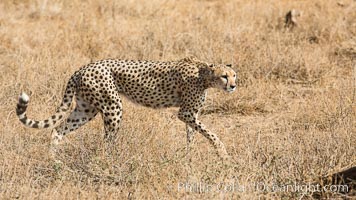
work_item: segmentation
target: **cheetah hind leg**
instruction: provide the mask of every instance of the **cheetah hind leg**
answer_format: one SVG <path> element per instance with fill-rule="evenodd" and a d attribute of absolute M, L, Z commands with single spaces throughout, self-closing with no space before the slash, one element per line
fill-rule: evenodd
<path fill-rule="evenodd" d="M 105 132 L 104 139 L 107 144 L 115 144 L 117 139 L 117 133 L 120 127 L 120 125 L 122 118 L 122 102 L 117 91 L 110 93 L 110 95 L 106 95 L 101 98 L 103 98 L 107 99 L 107 106 L 101 107 L 100 113 L 101 112 L 104 124 L 104 130 Z"/>
<path fill-rule="evenodd" d="M 109 109 L 101 110 L 104 123 L 104 129 L 105 133 L 104 138 L 104 148 L 106 153 L 111 156 L 115 155 L 117 152 L 115 149 L 118 137 L 117 136 L 117 135 L 120 125 L 122 118 L 122 106 L 121 99 L 119 98 L 114 98 L 116 99 L 112 101 L 110 105 L 115 105 L 107 108 Z"/>
<path fill-rule="evenodd" d="M 76 103 L 77 101 L 76 107 L 68 117 L 65 121 L 62 122 L 59 126 L 52 130 L 52 137 L 50 149 L 52 158 L 53 157 L 56 161 L 55 156 L 57 152 L 57 147 L 58 145 L 62 140 L 65 135 L 77 129 L 94 118 L 98 111 L 88 103 L 84 101 L 81 97 L 76 97 Z"/>
<path fill-rule="evenodd" d="M 122 107 L 121 100 L 120 100 L 115 103 L 116 107 L 117 108 L 113 109 L 103 110 L 102 112 L 104 124 L 104 129 L 105 133 L 104 138 L 107 143 L 115 143 L 117 139 L 117 133 L 119 129 L 122 118 Z"/>

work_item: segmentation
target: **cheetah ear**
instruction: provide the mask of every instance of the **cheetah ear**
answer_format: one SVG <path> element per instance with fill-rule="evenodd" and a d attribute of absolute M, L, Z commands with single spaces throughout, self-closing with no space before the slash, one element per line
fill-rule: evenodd
<path fill-rule="evenodd" d="M 204 77 L 212 77 L 212 74 L 213 76 L 215 69 L 216 71 L 216 66 L 213 64 L 208 63 L 204 62 L 199 63 L 200 67 L 199 68 L 199 74 Z"/>
<path fill-rule="evenodd" d="M 207 63 L 203 63 L 206 69 L 207 68 L 208 70 L 212 70 L 216 69 L 216 65 L 215 64 Z"/>
<path fill-rule="evenodd" d="M 204 77 L 209 76 L 211 76 L 213 73 L 213 68 L 210 68 L 210 64 L 208 67 L 201 67 L 199 70 L 199 74 Z"/>
<path fill-rule="evenodd" d="M 197 62 L 200 60 L 198 58 L 192 55 L 188 56 L 184 58 L 183 57 L 183 61 L 188 62 Z"/>

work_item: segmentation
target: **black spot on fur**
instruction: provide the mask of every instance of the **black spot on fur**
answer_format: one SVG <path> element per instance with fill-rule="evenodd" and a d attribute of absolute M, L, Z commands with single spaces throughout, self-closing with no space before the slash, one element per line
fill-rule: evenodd
<path fill-rule="evenodd" d="M 35 122 L 32 126 L 32 128 L 38 128 L 39 126 L 38 127 L 38 122 Z"/>
<path fill-rule="evenodd" d="M 22 114 L 26 111 L 27 105 L 19 104 L 17 104 L 16 113 L 17 115 L 21 115 Z"/>
<path fill-rule="evenodd" d="M 25 118 L 20 119 L 21 122 L 25 124 L 27 120 L 27 117 L 23 117 Z"/>

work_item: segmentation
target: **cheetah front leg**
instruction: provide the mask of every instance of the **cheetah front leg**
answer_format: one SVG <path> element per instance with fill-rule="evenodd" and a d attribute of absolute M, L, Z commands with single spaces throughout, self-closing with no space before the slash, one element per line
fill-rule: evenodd
<path fill-rule="evenodd" d="M 189 153 L 191 146 L 194 140 L 195 134 L 196 133 L 187 123 L 186 125 L 187 141 L 187 149 L 188 153 Z"/>
<path fill-rule="evenodd" d="M 197 119 L 197 113 L 195 113 L 189 109 L 182 107 L 179 112 L 178 117 L 178 118 L 184 122 L 194 130 L 199 132 L 200 133 L 209 140 L 212 145 L 214 146 L 217 151 L 218 154 L 221 158 L 226 159 L 229 157 L 227 153 L 224 145 L 217 136 L 217 135 L 206 129 L 204 125 Z M 191 141 L 188 141 L 194 137 L 194 135 L 189 135 L 189 132 L 187 136 L 188 142 L 188 146 Z"/>

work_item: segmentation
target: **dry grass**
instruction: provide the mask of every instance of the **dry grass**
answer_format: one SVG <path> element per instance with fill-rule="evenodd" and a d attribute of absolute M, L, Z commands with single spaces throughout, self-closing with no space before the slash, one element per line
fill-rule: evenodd
<path fill-rule="evenodd" d="M 238 183 L 243 187 L 259 182 L 268 185 L 305 184 L 325 175 L 356 165 L 355 89 L 356 69 L 356 3 L 351 0 L 343 0 L 342 5 L 330 0 L 300 1 L 209 1 L 203 0 L 163 1 L 155 0 L 151 1 L 135 0 L 128 1 L 30 0 L 0 0 L 0 113 L 0 199 L 7 199 L 59 199 L 184 198 L 285 198 L 311 198 L 311 194 L 298 191 L 283 192 L 261 191 L 254 189 L 244 191 L 224 192 L 213 191 L 202 193 L 178 190 L 179 183 L 187 182 L 209 185 Z M 50 115 L 61 100 L 64 87 L 71 74 L 81 66 L 91 61 L 110 57 L 115 58 L 164 60 L 177 59 L 191 54 L 210 62 L 233 63 L 239 74 L 239 90 L 232 95 L 211 89 L 202 121 L 221 138 L 233 160 L 231 165 L 223 165 L 207 141 L 199 135 L 191 153 L 192 158 L 191 169 L 187 164 L 185 145 L 185 126 L 175 117 L 176 109 L 154 110 L 137 106 L 124 100 L 124 119 L 117 148 L 109 154 L 104 150 L 102 122 L 99 117 L 69 136 L 61 146 L 58 157 L 64 164 L 57 164 L 51 160 L 48 151 L 50 136 L 50 130 L 30 130 L 21 125 L 14 112 L 18 94 L 22 91 L 28 92 L 32 99 L 29 108 L 30 117 L 42 119 Z M 289 32 L 283 29 L 283 18 L 286 12 L 293 8 L 303 11 L 298 27 Z M 340 194 L 329 193 L 336 198 Z"/>

